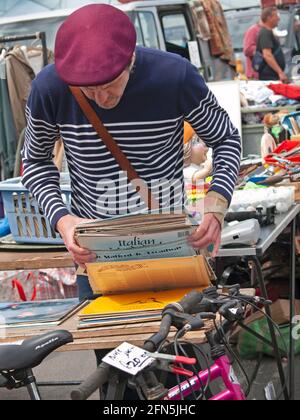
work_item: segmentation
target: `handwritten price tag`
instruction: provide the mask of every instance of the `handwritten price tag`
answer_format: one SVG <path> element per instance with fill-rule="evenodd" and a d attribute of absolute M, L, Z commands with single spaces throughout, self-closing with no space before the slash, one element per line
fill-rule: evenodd
<path fill-rule="evenodd" d="M 155 361 L 150 357 L 148 352 L 140 348 L 133 345 L 127 343 L 123 343 L 123 344 L 114 350 L 106 356 L 103 360 L 105 363 L 116 368 L 133 376 L 135 376 Z"/>

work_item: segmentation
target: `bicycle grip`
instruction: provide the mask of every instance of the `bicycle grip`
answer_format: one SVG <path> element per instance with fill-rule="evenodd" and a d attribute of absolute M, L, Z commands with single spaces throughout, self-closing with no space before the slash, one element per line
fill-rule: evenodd
<path fill-rule="evenodd" d="M 216 313 L 218 309 L 218 305 L 212 303 L 209 299 L 205 298 L 203 298 L 202 302 L 201 302 L 197 304 L 193 307 L 193 314 L 204 313 Z"/>
<path fill-rule="evenodd" d="M 95 372 L 86 379 L 77 389 L 72 391 L 71 396 L 71 400 L 77 401 L 86 400 L 104 384 L 108 381 L 109 377 L 110 366 L 104 363 L 102 363 Z"/>
<path fill-rule="evenodd" d="M 172 309 L 178 312 L 185 313 L 193 313 L 194 307 L 200 303 L 202 301 L 203 297 L 203 293 L 202 293 L 195 290 L 184 296 L 184 298 L 179 302 L 168 305 L 165 309 L 166 310 Z"/>

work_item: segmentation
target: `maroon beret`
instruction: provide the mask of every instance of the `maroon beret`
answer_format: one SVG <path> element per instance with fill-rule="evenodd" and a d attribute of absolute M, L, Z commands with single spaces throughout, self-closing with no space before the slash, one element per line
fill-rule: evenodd
<path fill-rule="evenodd" d="M 81 8 L 69 16 L 60 28 L 57 34 L 55 46 L 55 63 L 58 74 L 62 80 L 70 85 L 77 86 L 93 86 L 102 85 L 110 82 L 117 78 L 125 69 L 130 63 L 135 50 L 137 36 L 134 25 L 126 14 L 113 6 L 101 4 L 92 4 Z"/>

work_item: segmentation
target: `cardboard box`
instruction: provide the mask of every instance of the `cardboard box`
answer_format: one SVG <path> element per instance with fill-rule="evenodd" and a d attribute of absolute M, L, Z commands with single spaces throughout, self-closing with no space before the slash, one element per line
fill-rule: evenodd
<path fill-rule="evenodd" d="M 297 182 L 283 182 L 275 185 L 275 187 L 294 187 L 295 191 L 295 200 L 296 202 L 300 202 L 300 181 L 295 181 Z"/>
<path fill-rule="evenodd" d="M 290 322 L 290 301 L 281 299 L 271 305 L 271 311 L 273 320 L 279 325 L 289 324 Z M 296 315 L 300 315 L 300 300 L 296 300 L 295 309 L 295 311 Z"/>

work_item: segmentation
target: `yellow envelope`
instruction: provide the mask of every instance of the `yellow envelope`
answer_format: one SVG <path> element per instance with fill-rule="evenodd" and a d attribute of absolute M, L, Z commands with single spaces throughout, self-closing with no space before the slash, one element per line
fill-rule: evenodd
<path fill-rule="evenodd" d="M 173 258 L 167 259 L 130 261 L 126 262 L 96 263 L 87 265 L 87 270 L 91 286 L 95 294 L 109 295 L 110 294 L 122 294 L 135 292 L 156 291 L 183 289 L 189 289 L 201 287 L 208 287 L 215 277 L 204 256 L 194 256 L 192 257 Z"/>

